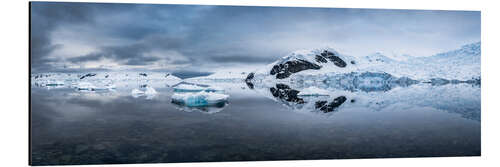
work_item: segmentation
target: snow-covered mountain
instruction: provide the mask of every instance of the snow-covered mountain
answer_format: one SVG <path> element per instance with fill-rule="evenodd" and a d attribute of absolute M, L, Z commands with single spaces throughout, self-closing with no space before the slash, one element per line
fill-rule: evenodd
<path fill-rule="evenodd" d="M 481 56 L 480 42 L 463 46 L 459 49 L 426 57 L 408 57 L 399 61 L 388 57 L 380 53 L 375 53 L 367 56 L 357 57 L 349 56 L 339 53 L 332 48 L 327 48 L 308 50 L 302 50 L 294 52 L 270 64 L 265 68 L 258 69 L 247 76 L 254 80 L 267 80 L 265 81 L 279 80 L 286 81 L 290 80 L 305 79 L 306 75 L 308 80 L 317 80 L 323 76 L 354 73 L 362 74 L 367 72 L 374 73 L 386 73 L 398 78 L 402 77 L 425 81 L 430 81 L 435 78 L 463 81 L 480 79 L 480 54 Z"/>

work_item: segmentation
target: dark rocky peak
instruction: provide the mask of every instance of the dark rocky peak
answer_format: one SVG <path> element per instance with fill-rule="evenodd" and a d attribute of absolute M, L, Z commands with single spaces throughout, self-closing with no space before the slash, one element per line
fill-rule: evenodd
<path fill-rule="evenodd" d="M 328 59 L 331 62 L 335 63 L 333 64 L 341 68 L 343 68 L 347 66 L 347 63 L 339 57 L 335 55 L 335 53 L 325 50 L 323 52 L 318 55 L 315 55 L 315 58 L 316 62 L 321 63 L 328 63 Z"/>
<path fill-rule="evenodd" d="M 294 73 L 295 73 L 306 70 L 312 69 L 317 70 L 321 69 L 321 66 L 318 65 L 307 61 L 298 59 L 299 60 L 294 60 L 286 61 L 285 63 L 279 64 L 274 65 L 270 72 L 271 75 L 276 75 L 277 80 L 278 79 L 283 79 L 288 77 Z"/>

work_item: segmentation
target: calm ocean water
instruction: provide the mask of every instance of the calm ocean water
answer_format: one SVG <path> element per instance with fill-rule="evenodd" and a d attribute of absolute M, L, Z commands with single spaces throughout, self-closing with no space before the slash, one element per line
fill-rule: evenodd
<path fill-rule="evenodd" d="M 31 147 L 33 165 L 76 164 L 133 163 L 234 161 L 269 160 L 322 159 L 400 157 L 469 156 L 479 156 L 481 151 L 480 116 L 481 110 L 480 87 L 464 84 L 436 86 L 426 85 L 418 85 L 377 92 L 347 92 L 339 91 L 339 96 L 345 96 L 346 100 L 331 112 L 307 112 L 281 98 L 272 96 L 271 88 L 257 88 L 251 89 L 243 83 L 228 83 L 221 86 L 230 96 L 226 105 L 212 108 L 188 108 L 171 103 L 172 87 L 155 87 L 158 94 L 152 97 L 139 96 L 135 97 L 130 95 L 130 90 L 123 90 L 96 92 L 80 92 L 70 88 L 49 89 L 33 86 L 31 90 Z M 205 111 L 216 111 L 210 114 Z"/>

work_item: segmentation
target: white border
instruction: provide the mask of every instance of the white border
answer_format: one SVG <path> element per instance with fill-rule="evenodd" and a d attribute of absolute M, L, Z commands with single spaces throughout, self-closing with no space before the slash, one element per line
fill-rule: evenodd
<path fill-rule="evenodd" d="M 246 0 L 234 1 L 224 0 L 166 0 L 162 1 L 154 0 L 91 0 L 91 2 L 153 3 L 186 4 L 229 5 L 272 6 L 334 7 L 351 8 L 420 9 L 455 10 L 481 10 L 482 20 L 482 118 L 482 157 L 428 158 L 373 159 L 337 160 L 289 161 L 235 162 L 211 163 L 185 163 L 161 164 L 113 165 L 114 166 L 201 166 L 205 167 L 216 166 L 279 166 L 403 166 L 415 167 L 430 166 L 493 166 L 500 163 L 499 150 L 499 133 L 496 129 L 499 125 L 500 111 L 495 102 L 500 85 L 498 77 L 500 59 L 498 35 L 500 30 L 499 23 L 499 5 L 492 1 L 468 0 L 426 0 L 412 1 L 390 0 L 365 1 L 359 0 L 317 0 L 313 1 L 301 0 L 268 0 L 264 1 Z M 0 132 L 2 132 L 0 139 L 0 165 L 5 166 L 28 166 L 28 23 L 28 0 L 3 0 L 0 6 L 1 16 L 0 42 L 1 56 L 0 72 L 1 84 L 0 98 L 1 109 Z M 83 1 L 65 0 L 71 2 L 85 2 Z"/>

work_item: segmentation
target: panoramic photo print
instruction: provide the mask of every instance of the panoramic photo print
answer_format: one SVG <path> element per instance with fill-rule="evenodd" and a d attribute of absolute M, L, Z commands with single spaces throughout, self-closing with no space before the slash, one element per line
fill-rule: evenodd
<path fill-rule="evenodd" d="M 409 10 L 337 8 L 274 7 L 194 5 L 97 3 L 30 2 L 30 165 L 65 165 L 242 161 L 301 160 L 376 158 L 474 156 L 481 156 L 481 11 Z"/>

